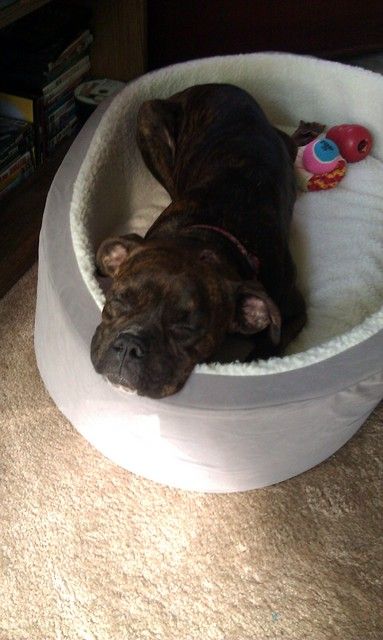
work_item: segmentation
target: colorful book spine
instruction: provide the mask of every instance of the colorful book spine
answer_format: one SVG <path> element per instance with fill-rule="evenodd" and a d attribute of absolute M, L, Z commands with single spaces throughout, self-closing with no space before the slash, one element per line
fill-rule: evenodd
<path fill-rule="evenodd" d="M 18 158 L 19 158 L 21 154 L 31 150 L 33 147 L 33 141 L 31 141 L 22 145 L 16 143 L 8 147 L 1 152 L 0 159 L 0 171 Z"/>
<path fill-rule="evenodd" d="M 70 121 L 65 127 L 54 136 L 48 140 L 47 149 L 47 153 L 50 154 L 57 146 L 63 139 L 73 134 L 76 130 L 78 125 L 78 120 L 76 115 Z"/>
<path fill-rule="evenodd" d="M 72 67 L 71 67 L 43 88 L 43 94 L 46 103 L 49 103 L 55 96 L 63 91 L 67 87 L 74 83 L 77 79 L 82 77 L 90 68 L 90 60 L 89 56 L 85 56 Z"/>
<path fill-rule="evenodd" d="M 65 102 L 55 111 L 50 114 L 47 118 L 46 129 L 49 137 L 57 133 L 62 127 L 67 125 L 71 118 L 75 115 L 76 111 L 76 107 L 74 98 L 72 97 Z"/>
<path fill-rule="evenodd" d="M 64 64 L 68 63 L 71 59 L 76 57 L 87 49 L 93 41 L 93 37 L 89 30 L 86 30 L 79 35 L 60 55 L 55 61 L 48 63 L 48 72 L 54 72 Z"/>
<path fill-rule="evenodd" d="M 0 197 L 34 172 L 34 167 L 33 156 L 32 151 L 28 151 L 15 160 L 5 168 L 0 171 Z"/>

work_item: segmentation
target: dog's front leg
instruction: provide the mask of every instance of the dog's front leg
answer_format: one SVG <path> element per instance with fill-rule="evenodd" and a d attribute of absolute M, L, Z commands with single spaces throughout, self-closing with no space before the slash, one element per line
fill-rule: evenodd
<path fill-rule="evenodd" d="M 143 158 L 146 165 L 153 175 L 169 193 L 172 199 L 176 197 L 173 173 L 175 162 L 177 131 L 177 124 L 179 120 L 181 107 L 175 102 L 164 100 L 150 100 L 141 105 L 137 119 L 137 142 Z"/>

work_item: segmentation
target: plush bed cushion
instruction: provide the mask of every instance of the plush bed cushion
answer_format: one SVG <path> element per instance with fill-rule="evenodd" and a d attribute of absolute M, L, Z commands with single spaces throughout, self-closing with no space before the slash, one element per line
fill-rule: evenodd
<path fill-rule="evenodd" d="M 105 114 L 96 132 L 76 182 L 71 209 L 71 229 L 77 261 L 84 280 L 99 308 L 103 306 L 103 294 L 94 274 L 94 251 L 101 240 L 110 234 L 133 231 L 143 234 L 169 201 L 168 195 L 149 173 L 141 160 L 135 141 L 135 118 L 140 104 L 146 99 L 167 96 L 190 85 L 206 82 L 232 82 L 249 91 L 260 103 L 273 123 L 288 130 L 298 125 L 300 119 L 320 121 L 328 125 L 355 122 L 368 126 L 374 136 L 373 154 L 362 162 L 350 165 L 346 177 L 336 189 L 325 192 L 298 194 L 291 234 L 292 249 L 298 266 L 300 285 L 308 304 L 308 325 L 291 345 L 285 357 L 251 364 L 203 365 L 196 370 L 206 373 L 245 375 L 258 375 L 295 369 L 329 357 L 368 338 L 383 327 L 383 134 L 380 126 L 383 121 L 383 78 L 373 73 L 329 62 L 283 54 L 255 54 L 248 56 L 232 56 L 188 63 L 150 74 L 129 85 L 113 102 Z"/>

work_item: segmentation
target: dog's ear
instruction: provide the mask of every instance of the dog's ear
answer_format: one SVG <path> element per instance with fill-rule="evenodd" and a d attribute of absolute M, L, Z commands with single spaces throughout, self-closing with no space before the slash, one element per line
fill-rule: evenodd
<path fill-rule="evenodd" d="M 304 146 L 308 144 L 319 136 L 326 129 L 325 125 L 315 122 L 305 122 L 301 120 L 298 127 L 292 135 L 291 137 L 297 146 Z"/>
<path fill-rule="evenodd" d="M 105 276 L 114 277 L 118 272 L 123 263 L 126 261 L 132 250 L 144 242 L 142 238 L 136 234 L 128 234 L 128 235 L 113 237 L 107 239 L 103 241 L 98 250 L 96 256 L 96 264 L 99 272 Z"/>
<path fill-rule="evenodd" d="M 236 291 L 236 311 L 234 321 L 230 329 L 231 332 L 246 334 L 254 334 L 260 332 L 268 327 L 271 341 L 276 345 L 280 342 L 281 332 L 281 317 L 278 307 L 266 293 L 262 286 L 257 282 L 247 282 L 240 285 Z"/>

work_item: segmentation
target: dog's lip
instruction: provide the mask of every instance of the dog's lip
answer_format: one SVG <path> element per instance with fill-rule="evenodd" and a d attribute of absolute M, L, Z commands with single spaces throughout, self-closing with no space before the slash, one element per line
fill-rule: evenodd
<path fill-rule="evenodd" d="M 136 390 L 134 386 L 123 376 L 114 372 L 103 371 L 102 374 L 103 378 L 111 385 L 114 387 L 120 387 L 124 389 L 129 392 L 135 392 Z"/>
<path fill-rule="evenodd" d="M 125 380 L 125 379 L 119 376 L 114 376 L 115 381 L 109 378 L 107 374 L 104 374 L 104 378 L 107 382 L 110 385 L 116 390 L 125 394 L 143 396 L 155 400 L 161 399 L 169 395 L 173 395 L 178 392 L 183 385 L 180 386 L 173 389 L 169 392 L 164 392 L 167 386 L 156 389 L 144 389 L 132 388 Z"/>
<path fill-rule="evenodd" d="M 142 391 L 137 387 L 132 385 L 124 376 L 113 373 L 112 374 L 104 373 L 103 378 L 114 388 L 118 389 L 126 393 L 133 395 L 148 395 L 148 392 Z M 162 397 L 159 394 L 158 397 Z"/>
<path fill-rule="evenodd" d="M 124 384 L 116 382 L 113 382 L 105 375 L 103 376 L 107 383 L 115 389 L 128 395 L 138 395 L 138 394 L 137 390 L 130 387 L 124 385 Z"/>

